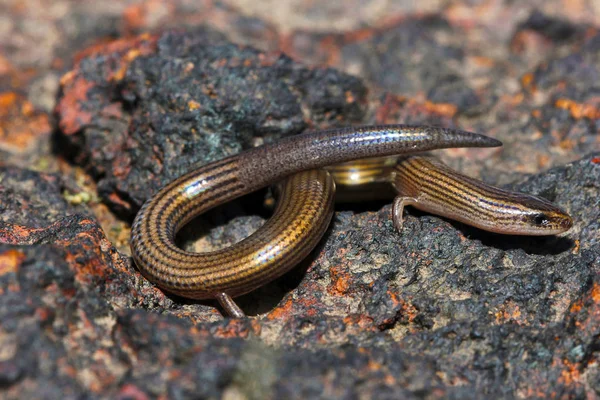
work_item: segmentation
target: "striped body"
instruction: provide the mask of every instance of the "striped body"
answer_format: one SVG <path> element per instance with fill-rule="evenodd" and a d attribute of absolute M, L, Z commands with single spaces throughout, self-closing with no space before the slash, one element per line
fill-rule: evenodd
<path fill-rule="evenodd" d="M 377 157 L 358 160 L 326 167 L 326 168 L 333 176 L 335 181 L 338 186 L 362 186 L 371 183 L 389 182 L 389 177 L 397 162 L 397 157 Z"/>
<path fill-rule="evenodd" d="M 358 160 L 326 167 L 326 170 L 330 172 L 337 186 L 336 203 L 352 203 L 368 201 L 393 199 L 395 195 L 395 191 L 390 183 L 390 177 L 398 157 L 379 157 Z"/>
<path fill-rule="evenodd" d="M 173 181 L 146 202 L 136 217 L 132 228 L 131 243 L 132 255 L 141 273 L 148 279 L 167 291 L 193 299 L 218 298 L 232 314 L 237 315 L 223 299 L 244 294 L 281 275 L 291 268 L 312 250 L 325 231 L 332 214 L 334 184 L 328 173 L 315 169 L 355 159 L 403 154 L 450 147 L 489 147 L 501 145 L 499 141 L 480 135 L 451 129 L 417 126 L 392 125 L 388 126 L 352 127 L 313 132 L 284 139 L 274 144 L 255 148 L 199 168 Z M 193 218 L 220 204 L 278 181 L 284 179 L 282 194 L 274 215 L 267 223 L 251 236 L 232 246 L 215 252 L 199 253 L 187 252 L 177 247 L 174 240 L 178 230 Z"/>
<path fill-rule="evenodd" d="M 550 235 L 564 232 L 572 226 L 572 220 L 565 212 L 545 199 L 521 193 L 513 192 L 493 187 L 475 179 L 460 174 L 433 158 L 414 156 L 401 159 L 396 166 L 393 173 L 393 184 L 399 195 L 394 204 L 394 219 L 397 227 L 401 228 L 402 208 L 406 205 L 410 205 L 418 209 L 459 221 L 492 232 L 517 235 Z"/>
<path fill-rule="evenodd" d="M 235 163 L 227 163 L 226 166 L 212 166 L 198 172 L 198 180 L 191 182 L 183 182 L 171 189 L 179 190 L 176 195 L 168 196 L 164 195 L 155 202 L 147 203 L 141 212 L 150 218 L 136 221 L 131 240 L 132 248 L 137 249 L 133 257 L 143 275 L 165 290 L 185 297 L 196 298 L 212 298 L 226 290 L 230 296 L 236 296 L 261 285 L 286 272 L 307 255 L 322 237 L 333 215 L 333 199 L 335 187 L 331 177 L 325 170 L 312 170 L 293 176 L 285 181 L 280 190 L 279 201 L 272 217 L 252 235 L 233 246 L 212 252 L 200 253 L 191 253 L 178 248 L 173 241 L 176 231 L 190 219 L 190 210 L 202 212 L 239 195 L 244 185 L 237 179 L 229 177 L 229 173 L 235 170 Z M 197 191 L 198 182 L 205 182 L 202 193 L 196 194 L 193 201 L 187 201 L 190 193 Z"/>

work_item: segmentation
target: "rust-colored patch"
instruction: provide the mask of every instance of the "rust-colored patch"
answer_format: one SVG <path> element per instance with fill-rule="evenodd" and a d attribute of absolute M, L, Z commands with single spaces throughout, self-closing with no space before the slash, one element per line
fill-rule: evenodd
<path fill-rule="evenodd" d="M 566 150 L 570 150 L 574 149 L 577 143 L 576 142 L 576 141 L 569 139 L 564 139 L 559 142 L 559 147 L 562 149 Z"/>
<path fill-rule="evenodd" d="M 227 324 L 218 328 L 213 332 L 215 337 L 224 338 L 247 338 L 251 334 L 259 335 L 261 330 L 261 325 L 257 321 L 253 321 L 249 326 L 246 320 L 242 319 L 230 319 Z"/>
<path fill-rule="evenodd" d="M 596 157 L 592 158 L 591 162 L 595 164 L 600 164 L 600 157 Z"/>
<path fill-rule="evenodd" d="M 18 250 L 10 250 L 0 253 L 0 276 L 10 273 L 18 272 L 18 269 L 25 258 L 25 254 Z"/>
<path fill-rule="evenodd" d="M 299 307 L 302 307 L 305 311 L 305 315 L 309 317 L 316 317 L 322 315 L 322 305 L 319 299 L 315 297 L 305 298 L 298 299 Z"/>
<path fill-rule="evenodd" d="M 291 313 L 293 305 L 293 299 L 289 295 L 285 302 L 281 305 L 275 308 L 270 312 L 266 316 L 268 320 L 273 320 L 287 318 Z"/>
<path fill-rule="evenodd" d="M 595 304 L 600 304 L 600 287 L 598 284 L 594 284 L 591 291 L 591 297 Z"/>
<path fill-rule="evenodd" d="M 372 318 L 362 314 L 351 314 L 344 317 L 343 322 L 348 326 L 355 326 L 364 331 L 368 329 L 370 330 L 374 330 L 374 326 Z"/>
<path fill-rule="evenodd" d="M 111 193 L 108 197 L 113 204 L 117 205 L 117 204 L 127 210 L 130 210 L 131 206 L 130 204 L 123 200 L 115 193 Z"/>
<path fill-rule="evenodd" d="M 120 67 L 112 76 L 112 80 L 117 81 L 121 81 L 124 77 L 130 63 L 143 53 L 138 49 L 130 49 L 122 58 L 123 62 Z"/>
<path fill-rule="evenodd" d="M 576 301 L 578 302 L 573 303 L 570 308 L 570 312 L 575 314 L 579 312 L 583 307 L 583 305 L 581 301 Z"/>
<path fill-rule="evenodd" d="M 147 22 L 147 16 L 148 12 L 147 7 L 147 3 L 151 3 L 151 1 L 145 2 L 139 4 L 135 4 L 128 7 L 123 11 L 123 20 L 125 24 L 129 31 L 132 31 L 146 26 Z"/>
<path fill-rule="evenodd" d="M 156 51 L 156 36 L 144 34 L 133 38 L 128 38 L 116 40 L 107 43 L 102 42 L 88 48 L 76 55 L 76 65 L 74 69 L 63 75 L 60 82 L 64 93 L 57 107 L 59 118 L 59 125 L 64 134 L 71 135 L 76 133 L 86 125 L 90 123 L 93 117 L 91 113 L 83 109 L 82 105 L 88 102 L 88 92 L 95 86 L 95 82 L 87 81 L 80 72 L 79 64 L 83 58 L 99 55 L 113 59 L 114 63 L 105 63 L 113 68 L 103 72 L 107 81 L 117 81 L 122 80 L 131 62 L 140 56 L 150 54 Z M 115 110 L 108 108 L 106 112 L 115 112 Z"/>
<path fill-rule="evenodd" d="M 551 159 L 549 155 L 545 154 L 542 154 L 538 156 L 538 164 L 539 168 L 543 169 L 548 167 L 550 165 L 551 161 Z"/>
<path fill-rule="evenodd" d="M 51 131 L 51 127 L 48 115 L 41 112 L 36 112 L 33 105 L 23 97 L 14 92 L 5 92 L 0 94 L 0 147 L 7 149 L 13 149 L 17 151 L 23 151 L 39 142 L 40 136 L 49 135 Z"/>
<path fill-rule="evenodd" d="M 370 371 L 378 371 L 382 369 L 382 364 L 377 362 L 373 360 L 369 360 L 367 365 L 367 369 Z"/>
<path fill-rule="evenodd" d="M 595 304 L 600 304 L 600 286 L 598 283 L 594 282 L 591 289 L 589 293 L 590 293 L 589 297 Z M 583 296 L 585 297 L 580 298 L 572 304 L 569 310 L 571 314 L 576 314 L 582 310 L 585 306 L 585 302 L 588 296 Z"/>
<path fill-rule="evenodd" d="M 413 304 L 402 300 L 400 303 L 401 306 L 399 311 L 401 315 L 407 319 L 409 323 L 412 323 L 416 317 L 417 317 L 419 312 L 418 311 Z"/>
<path fill-rule="evenodd" d="M 31 244 L 32 238 L 31 240 L 32 235 L 44 229 L 39 228 L 32 228 L 16 224 L 7 224 L 4 228 L 0 228 L 0 243 L 9 244 L 21 245 L 26 244 Z"/>
<path fill-rule="evenodd" d="M 57 106 L 57 110 L 60 116 L 59 125 L 62 132 L 67 135 L 71 135 L 76 133 L 84 126 L 90 123 L 92 119 L 92 114 L 82 109 L 81 105 L 87 101 L 87 92 L 96 85 L 93 82 L 87 81 L 82 78 L 76 78 L 70 85 L 68 89 L 64 89 L 64 94 L 61 98 Z M 70 82 L 73 75 L 71 72 L 61 78 L 61 81 Z"/>
<path fill-rule="evenodd" d="M 117 397 L 119 399 L 142 400 L 147 400 L 150 398 L 140 388 L 132 384 L 125 384 L 119 391 Z"/>
<path fill-rule="evenodd" d="M 14 69 L 10 62 L 4 57 L 0 54 L 0 75 L 5 75 L 10 73 Z"/>
<path fill-rule="evenodd" d="M 457 110 L 457 106 L 453 104 L 449 103 L 434 103 L 427 100 L 424 105 L 426 109 L 430 110 L 432 112 L 443 115 L 448 117 L 452 117 L 456 114 Z"/>
<path fill-rule="evenodd" d="M 517 93 L 513 95 L 507 94 L 505 94 L 500 97 L 501 101 L 513 107 L 518 105 L 522 103 L 525 98 L 524 94 L 522 93 Z M 534 114 L 535 110 L 532 114 L 533 116 Z"/>
<path fill-rule="evenodd" d="M 515 322 L 521 324 L 525 322 L 523 318 L 522 313 L 518 304 L 510 301 L 501 306 L 499 310 L 496 312 L 494 314 L 497 324 L 502 324 L 508 322 Z"/>
<path fill-rule="evenodd" d="M 482 56 L 474 56 L 470 58 L 477 66 L 481 67 L 490 68 L 495 66 L 496 65 L 496 61 L 494 58 Z"/>
<path fill-rule="evenodd" d="M 7 114 L 6 110 L 12 107 L 16 102 L 17 98 L 17 94 L 13 92 L 7 92 L 3 93 L 0 93 L 0 117 L 2 117 L 6 115 Z"/>
<path fill-rule="evenodd" d="M 393 375 L 387 374 L 386 374 L 384 378 L 384 382 L 389 386 L 393 386 L 398 384 L 396 379 Z"/>
<path fill-rule="evenodd" d="M 566 367 L 561 371 L 561 375 L 558 380 L 566 385 L 571 385 L 580 381 L 581 377 L 581 373 L 580 373 L 578 365 L 576 363 L 572 363 L 565 359 L 566 360 L 562 360 L 563 364 Z"/>
<path fill-rule="evenodd" d="M 387 94 L 382 103 L 375 112 L 375 122 L 383 124 L 397 122 L 399 116 L 398 115 L 401 111 L 416 115 L 430 114 L 430 115 L 442 117 L 450 119 L 454 117 L 458 110 L 456 105 L 449 103 L 436 103 L 429 101 L 422 102 L 414 99 L 396 95 Z"/>
<path fill-rule="evenodd" d="M 521 79 L 521 83 L 523 88 L 531 92 L 537 91 L 536 90 L 536 86 L 534 80 L 534 75 L 531 73 L 526 73 Z"/>
<path fill-rule="evenodd" d="M 331 283 L 327 289 L 328 293 L 334 296 L 343 296 L 348 293 L 348 289 L 350 288 L 350 281 L 352 276 L 346 272 L 339 266 L 335 266 L 330 269 Z"/>
<path fill-rule="evenodd" d="M 35 310 L 36 319 L 39 321 L 43 322 L 49 320 L 49 318 L 54 314 L 47 308 L 39 308 Z"/>
<path fill-rule="evenodd" d="M 157 38 L 157 36 L 146 33 L 135 37 L 131 37 L 114 40 L 102 40 L 95 44 L 79 52 L 75 56 L 75 60 L 78 65 L 82 59 L 92 56 L 103 54 L 107 56 L 116 55 L 121 56 L 132 49 L 139 48 L 141 54 L 148 54 L 154 52 Z M 72 71 L 79 72 L 79 65 Z"/>
<path fill-rule="evenodd" d="M 193 100 L 189 100 L 191 101 L 188 101 L 188 109 L 191 111 L 196 110 L 201 108 L 201 104 Z"/>
<path fill-rule="evenodd" d="M 590 104 L 578 103 L 570 99 L 564 98 L 560 98 L 555 101 L 555 107 L 569 111 L 571 116 L 576 119 L 580 119 L 584 118 L 589 119 L 600 119 L 600 110 L 594 106 Z"/>

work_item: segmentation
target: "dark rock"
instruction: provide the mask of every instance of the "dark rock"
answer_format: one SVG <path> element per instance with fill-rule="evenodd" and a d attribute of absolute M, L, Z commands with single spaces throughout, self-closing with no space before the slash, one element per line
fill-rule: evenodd
<path fill-rule="evenodd" d="M 464 52 L 456 42 L 440 42 L 439 37 L 449 35 L 461 35 L 443 19 L 438 17 L 426 17 L 419 19 L 410 19 L 391 28 L 376 33 L 369 39 L 355 44 L 349 43 L 342 48 L 341 55 L 347 63 L 359 65 L 363 76 L 383 88 L 405 96 L 415 96 L 424 93 L 429 100 L 438 103 L 449 103 L 466 113 L 481 105 L 481 100 L 473 89 L 469 87 L 461 73 L 460 67 L 464 62 Z"/>
<path fill-rule="evenodd" d="M 363 117 L 366 89 L 358 79 L 328 69 L 307 69 L 281 54 L 265 54 L 251 48 L 243 48 L 225 41 L 222 35 L 208 30 L 201 30 L 192 34 L 168 33 L 155 39 L 141 40 L 108 47 L 96 55 L 82 60 L 63 87 L 64 94 L 58 106 L 60 126 L 66 134 L 63 138 L 78 154 L 76 161 L 85 163 L 99 177 L 99 194 L 118 212 L 132 215 L 149 195 L 171 180 L 197 165 L 216 160 L 250 147 L 256 138 L 267 140 L 300 132 L 311 126 L 344 121 L 358 121 Z M 123 54 L 140 45 L 142 54 L 129 63 L 123 64 Z"/>
<path fill-rule="evenodd" d="M 99 43 L 77 55 L 74 69 L 63 77 L 53 155 L 48 145 L 49 117 L 18 96 L 0 98 L 0 163 L 0 374 L 1 398 L 316 398 L 591 398 L 599 395 L 600 263 L 600 165 L 597 90 L 599 36 L 595 27 L 575 21 L 568 6 L 562 19 L 500 3 L 500 18 L 479 17 L 477 12 L 455 6 L 428 16 L 393 16 L 383 24 L 345 33 L 310 32 L 279 34 L 269 23 L 240 15 L 227 6 L 208 1 L 200 4 L 156 1 L 128 7 L 121 19 L 102 6 L 81 6 L 52 25 L 53 13 L 43 13 L 44 26 L 58 27 L 41 46 L 24 29 L 36 24 L 23 13 L 10 28 L 7 58 L 18 67 L 50 65 L 53 58 L 71 60 L 73 45 L 161 26 L 195 25 L 204 20 L 225 33 L 207 29 L 153 34 Z M 576 224 L 568 234 L 549 238 L 506 237 L 487 233 L 408 208 L 402 233 L 392 227 L 389 204 L 356 205 L 339 212 L 321 244 L 298 269 L 238 301 L 252 319 L 224 320 L 213 302 L 195 302 L 166 295 L 139 275 L 123 247 L 115 247 L 112 230 L 95 199 L 75 206 L 71 195 L 80 193 L 69 168 L 56 160 L 63 155 L 97 179 L 99 193 L 112 210 L 130 218 L 145 199 L 164 182 L 194 166 L 309 128 L 341 124 L 397 121 L 461 126 L 496 136 L 507 144 L 503 153 L 451 151 L 441 157 L 491 182 L 510 182 L 512 188 L 546 197 L 569 211 Z M 263 193 L 244 199 L 255 206 L 225 206 L 194 222 L 180 239 L 187 248 L 200 250 L 234 243 L 264 220 Z M 306 51 L 360 77 L 321 67 L 307 67 L 283 55 L 231 44 L 229 36 L 270 48 L 302 36 Z M 0 86 L 10 92 L 19 81 L 28 98 L 38 92 L 27 86 L 41 71 L 2 74 L 6 64 L 0 56 Z M 45 157 L 50 157 L 53 174 L 30 171 Z M 19 42 L 35 48 L 27 62 Z M 374 83 L 369 96 L 361 78 Z M 296 47 L 296 59 L 307 59 Z"/>
<path fill-rule="evenodd" d="M 585 27 L 567 20 L 551 17 L 537 10 L 529 16 L 530 17 L 517 28 L 520 30 L 530 29 L 541 33 L 550 39 L 557 42 L 570 40 L 575 36 L 583 33 Z"/>

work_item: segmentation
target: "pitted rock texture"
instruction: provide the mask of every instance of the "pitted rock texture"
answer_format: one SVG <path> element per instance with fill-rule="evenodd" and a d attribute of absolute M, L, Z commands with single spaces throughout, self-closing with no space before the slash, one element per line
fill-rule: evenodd
<path fill-rule="evenodd" d="M 87 160 L 92 171 L 101 176 L 98 189 L 103 198 L 121 211 L 136 211 L 147 197 L 168 182 L 188 171 L 195 165 L 217 160 L 251 146 L 255 137 L 265 140 L 301 132 L 307 128 L 337 121 L 354 122 L 360 121 L 364 113 L 366 89 L 359 80 L 330 69 L 307 69 L 281 54 L 269 55 L 250 48 L 242 48 L 224 40 L 222 35 L 203 29 L 190 34 L 172 33 L 106 48 L 105 52 L 83 59 L 63 82 L 64 95 L 58 105 L 59 125 L 65 134 L 64 140 L 78 154 L 75 161 Z"/>
<path fill-rule="evenodd" d="M 0 131 L 0 397 L 11 398 L 352 398 L 594 398 L 600 396 L 599 346 L 600 326 L 600 150 L 598 130 L 598 18 L 557 0 L 528 4 L 500 1 L 476 8 L 456 1 L 442 7 L 429 1 L 406 7 L 391 6 L 381 15 L 381 2 L 368 1 L 342 11 L 308 4 L 290 8 L 306 15 L 280 14 L 286 6 L 248 10 L 245 0 L 213 2 L 80 3 L 59 0 L 43 7 L 28 1 L 0 6 L 9 16 L 0 39 Z M 402 233 L 394 231 L 388 202 L 341 206 L 321 244 L 296 270 L 237 301 L 251 318 L 242 321 L 223 318 L 217 303 L 190 301 L 165 294 L 143 278 L 132 263 L 127 250 L 128 225 L 140 204 L 164 183 L 188 169 L 259 144 L 308 129 L 341 125 L 396 122 L 456 126 L 501 138 L 506 147 L 493 150 L 453 150 L 435 153 L 453 166 L 490 182 L 546 197 L 567 210 L 576 222 L 569 234 L 547 238 L 506 237 L 487 233 L 408 208 Z M 183 247 L 201 251 L 237 242 L 268 218 L 264 191 L 214 210 L 189 225 L 179 238 Z"/>

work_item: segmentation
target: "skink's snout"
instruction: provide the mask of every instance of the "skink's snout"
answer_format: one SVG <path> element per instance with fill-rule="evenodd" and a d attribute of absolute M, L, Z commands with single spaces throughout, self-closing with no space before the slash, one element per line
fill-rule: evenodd
<path fill-rule="evenodd" d="M 556 210 L 551 217 L 553 219 L 554 223 L 561 231 L 560 233 L 565 232 L 572 228 L 573 224 L 573 219 L 566 212 L 561 209 L 557 208 L 557 212 Z"/>
<path fill-rule="evenodd" d="M 569 214 L 560 208 L 545 200 L 531 196 L 528 205 L 531 209 L 531 213 L 528 213 L 527 221 L 529 233 L 527 234 L 536 235 L 548 235 L 559 234 L 568 231 L 573 225 L 573 220 Z"/>

